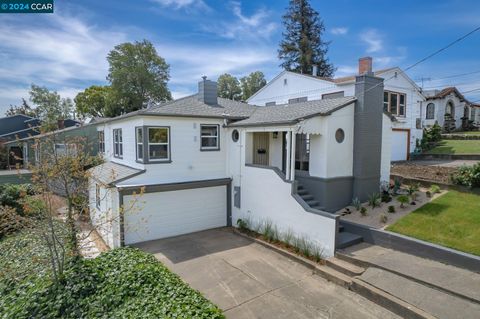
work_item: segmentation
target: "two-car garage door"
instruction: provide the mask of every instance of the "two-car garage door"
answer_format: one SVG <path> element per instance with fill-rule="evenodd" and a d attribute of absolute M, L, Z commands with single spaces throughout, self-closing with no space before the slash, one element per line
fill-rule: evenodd
<path fill-rule="evenodd" d="M 392 129 L 392 142 L 391 147 L 392 145 L 391 156 L 391 161 L 403 161 L 408 159 L 409 153 L 409 139 L 410 135 L 408 130 Z"/>
<path fill-rule="evenodd" d="M 208 229 L 225 226 L 227 225 L 227 186 L 216 186 L 214 187 L 208 187 L 171 191 L 167 191 L 148 193 L 136 197 L 132 195 L 124 196 L 124 202 L 126 209 L 124 220 L 124 241 L 126 245 L 151 240 L 175 236 Z M 128 204 L 134 202 L 133 209 L 129 209 L 130 205 Z"/>

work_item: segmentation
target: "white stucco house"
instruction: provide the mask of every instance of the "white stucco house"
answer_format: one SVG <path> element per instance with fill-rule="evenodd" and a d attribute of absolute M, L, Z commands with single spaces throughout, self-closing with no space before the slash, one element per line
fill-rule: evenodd
<path fill-rule="evenodd" d="M 99 149 L 104 152 L 105 163 L 91 169 L 89 200 L 91 219 L 108 245 L 114 247 L 179 235 L 212 228 L 235 225 L 239 218 L 250 218 L 254 220 L 270 220 L 281 230 L 291 230 L 298 235 L 302 234 L 323 246 L 326 256 L 332 256 L 336 248 L 346 245 L 356 238 L 344 232 L 339 232 L 338 217 L 334 212 L 350 203 L 354 197 L 364 200 L 372 193 L 379 191 L 383 166 L 382 159 L 389 158 L 390 147 L 384 147 L 383 133 L 391 131 L 391 122 L 384 120 L 383 105 L 383 79 L 366 74 L 352 79 L 354 88 L 341 97 L 263 107 L 217 98 L 217 83 L 207 80 L 200 81 L 198 94 L 107 120 L 95 125 L 99 135 Z"/>
<path fill-rule="evenodd" d="M 388 139 L 391 146 L 391 161 L 407 160 L 416 147 L 416 141 L 421 139 L 423 135 L 423 128 L 433 125 L 437 121 L 443 126 L 444 113 L 447 103 L 454 109 L 455 125 L 459 129 L 462 125 L 461 119 L 464 115 L 464 108 L 467 102 L 460 94 L 456 94 L 450 90 L 439 92 L 423 92 L 407 74 L 397 67 L 373 71 L 373 60 L 369 57 L 359 59 L 358 74 L 371 72 L 376 76 L 384 79 L 384 89 L 383 98 L 385 111 L 392 115 L 395 119 L 392 123 L 390 136 L 384 135 Z M 265 86 L 248 99 L 249 104 L 261 106 L 272 106 L 272 105 L 341 97 L 353 95 L 355 84 L 355 76 L 350 76 L 338 78 L 323 78 L 306 74 L 300 74 L 293 72 L 283 71 L 273 79 Z M 431 118 L 432 108 L 431 103 L 435 103 L 435 115 Z M 468 117 L 476 114 L 469 112 Z M 425 110 L 429 104 L 429 111 Z"/>

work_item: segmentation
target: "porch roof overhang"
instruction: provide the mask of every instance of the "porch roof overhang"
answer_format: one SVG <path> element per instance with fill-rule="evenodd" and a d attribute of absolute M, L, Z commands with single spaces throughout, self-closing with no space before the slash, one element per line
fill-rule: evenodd
<path fill-rule="evenodd" d="M 308 101 L 292 104 L 264 107 L 259 107 L 249 118 L 236 122 L 230 123 L 228 127 L 256 127 L 287 125 L 294 125 L 304 120 L 318 116 L 326 116 L 330 115 L 336 111 L 354 103 L 357 99 L 354 97 L 341 97 L 343 98 Z"/>

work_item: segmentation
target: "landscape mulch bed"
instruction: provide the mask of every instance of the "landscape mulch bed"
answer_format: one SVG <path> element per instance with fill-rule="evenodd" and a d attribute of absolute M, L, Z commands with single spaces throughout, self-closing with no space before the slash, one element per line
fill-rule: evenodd
<path fill-rule="evenodd" d="M 451 178 L 452 174 L 456 172 L 457 168 L 450 167 L 436 166 L 432 166 L 420 165 L 413 163 L 400 163 L 398 164 L 392 164 L 391 170 L 391 174 L 405 177 L 432 181 L 443 184 L 451 184 Z"/>

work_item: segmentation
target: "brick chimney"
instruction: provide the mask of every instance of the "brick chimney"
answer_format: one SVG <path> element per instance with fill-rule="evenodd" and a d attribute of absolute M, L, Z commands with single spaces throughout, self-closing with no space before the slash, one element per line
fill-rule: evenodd
<path fill-rule="evenodd" d="M 359 59 L 358 70 L 359 75 L 370 74 L 372 73 L 372 69 L 373 61 L 372 57 L 363 57 Z"/>
<path fill-rule="evenodd" d="M 212 105 L 213 106 L 218 105 L 217 96 L 217 82 L 209 80 L 208 81 L 206 76 L 203 76 L 201 81 L 198 84 L 198 100 L 208 105 Z"/>

